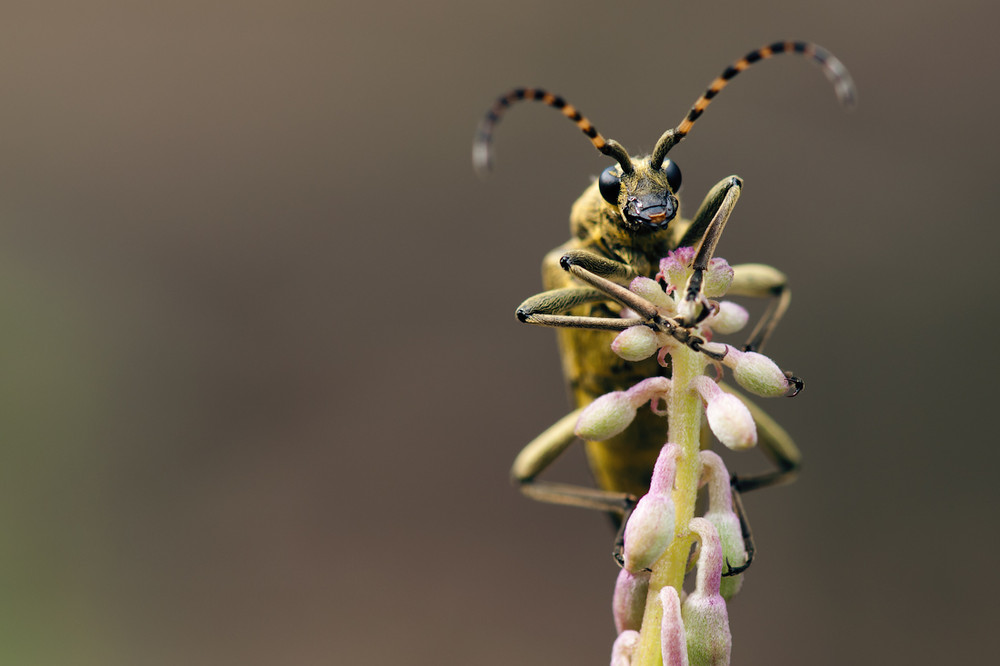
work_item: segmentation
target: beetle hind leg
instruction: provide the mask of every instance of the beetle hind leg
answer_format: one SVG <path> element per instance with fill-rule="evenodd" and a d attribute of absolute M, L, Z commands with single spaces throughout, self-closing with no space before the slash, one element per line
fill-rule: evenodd
<path fill-rule="evenodd" d="M 744 493 L 762 488 L 789 483 L 794 480 L 801 465 L 801 453 L 789 434 L 769 415 L 754 403 L 740 395 L 728 384 L 720 382 L 720 388 L 739 397 L 749 410 L 756 425 L 758 436 L 758 446 L 775 468 L 769 471 L 745 477 L 733 475 L 731 484 L 735 492 Z"/>
<path fill-rule="evenodd" d="M 733 504 L 740 524 L 741 534 L 746 552 L 746 561 L 742 564 L 732 568 L 727 558 L 726 563 L 726 570 L 722 572 L 721 576 L 733 576 L 738 575 L 746 571 L 752 564 L 755 554 L 755 544 L 752 532 L 739 492 L 733 487 L 732 492 Z"/>
<path fill-rule="evenodd" d="M 629 512 L 636 501 L 635 497 L 627 493 L 608 491 L 590 487 L 542 480 L 536 478 L 557 459 L 577 438 L 574 431 L 582 407 L 565 416 L 523 448 L 516 458 L 511 470 L 511 480 L 525 496 L 539 501 L 602 511 L 623 517 Z"/>

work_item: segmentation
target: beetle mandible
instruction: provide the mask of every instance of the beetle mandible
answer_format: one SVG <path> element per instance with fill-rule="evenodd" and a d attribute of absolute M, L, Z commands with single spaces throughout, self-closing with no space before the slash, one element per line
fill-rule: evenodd
<path fill-rule="evenodd" d="M 542 480 L 537 477 L 575 441 L 574 428 L 580 410 L 602 394 L 628 387 L 647 377 L 670 373 L 653 359 L 631 363 L 616 356 L 609 347 L 615 331 L 622 331 L 621 307 L 600 290 L 577 279 L 582 274 L 594 274 L 624 285 L 637 276 L 652 277 L 666 252 L 685 246 L 698 246 L 698 256 L 707 262 L 741 192 L 743 180 L 733 175 L 713 186 L 690 221 L 679 217 L 680 168 L 666 154 L 684 138 L 712 100 L 738 74 L 755 63 L 781 53 L 802 54 L 820 65 L 845 107 L 855 104 L 855 89 L 849 74 L 840 61 L 822 47 L 808 42 L 786 41 L 756 49 L 726 68 L 699 97 L 679 125 L 663 133 L 649 156 L 633 159 L 619 143 L 605 139 L 579 111 L 561 97 L 539 89 L 515 89 L 500 97 L 482 120 L 473 147 L 473 163 L 480 172 L 490 168 L 492 133 L 499 118 L 515 101 L 534 100 L 555 108 L 577 125 L 599 151 L 615 160 L 573 205 L 570 219 L 572 239 L 545 255 L 542 267 L 544 292 L 528 299 L 516 311 L 520 322 L 556 327 L 565 376 L 575 409 L 528 444 L 515 459 L 511 476 L 524 494 L 538 500 L 608 511 L 620 523 L 640 496 L 647 491 L 653 465 L 665 439 L 662 418 L 644 409 L 623 433 L 606 441 L 585 443 L 588 460 L 598 488 Z M 772 299 L 747 341 L 745 349 L 760 351 L 789 305 L 790 293 L 785 276 L 776 269 L 760 264 L 735 265 L 735 279 L 729 294 Z M 761 447 L 775 469 L 752 477 L 733 478 L 734 494 L 791 480 L 800 464 L 800 453 L 791 438 L 775 421 L 748 402 L 757 424 Z M 688 325 L 696 324 L 699 283 L 695 279 L 684 298 L 690 303 Z"/>

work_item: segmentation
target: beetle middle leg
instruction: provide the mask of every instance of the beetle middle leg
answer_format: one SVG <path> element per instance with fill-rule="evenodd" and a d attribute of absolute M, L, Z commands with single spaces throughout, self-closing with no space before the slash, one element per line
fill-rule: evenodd
<path fill-rule="evenodd" d="M 643 323 L 642 320 L 605 317 L 592 317 L 563 314 L 578 306 L 609 301 L 607 294 L 595 288 L 587 287 L 568 287 L 543 292 L 527 299 L 516 309 L 516 316 L 521 322 L 538 325 L 565 328 L 584 328 L 600 330 L 624 330 L 628 327 Z"/>
<path fill-rule="evenodd" d="M 789 307 L 791 296 L 786 277 L 781 271 L 764 264 L 742 264 L 734 266 L 734 279 L 727 295 L 733 295 L 773 299 L 753 330 L 744 346 L 745 351 L 760 351 Z"/>

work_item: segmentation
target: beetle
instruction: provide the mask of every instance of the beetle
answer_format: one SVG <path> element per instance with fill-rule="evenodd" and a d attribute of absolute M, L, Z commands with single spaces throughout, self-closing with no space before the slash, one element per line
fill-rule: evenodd
<path fill-rule="evenodd" d="M 571 239 L 546 255 L 541 268 L 545 291 L 522 302 L 515 314 L 524 323 L 556 327 L 564 374 L 575 408 L 527 445 L 516 458 L 510 474 L 523 494 L 538 500 L 607 511 L 621 526 L 637 499 L 647 492 L 653 465 L 666 437 L 661 417 L 642 409 L 627 430 L 609 440 L 584 443 L 597 488 L 553 482 L 537 477 L 576 440 L 574 429 L 580 411 L 600 395 L 626 388 L 643 379 L 670 373 L 654 359 L 628 362 L 611 352 L 610 341 L 623 327 L 622 306 L 601 289 L 578 279 L 593 274 L 624 286 L 637 276 L 653 277 L 660 259 L 678 247 L 697 246 L 701 263 L 706 265 L 743 188 L 738 176 L 726 177 L 711 189 L 691 220 L 680 217 L 678 194 L 682 179 L 680 168 L 666 154 L 685 137 L 713 99 L 737 75 L 754 64 L 784 52 L 806 56 L 820 65 L 843 105 L 852 107 L 857 96 L 848 71 L 835 56 L 816 44 L 786 40 L 756 49 L 728 66 L 699 97 L 679 125 L 663 133 L 649 156 L 634 158 L 616 141 L 605 139 L 584 115 L 561 97 L 540 89 L 518 88 L 498 98 L 481 122 L 473 145 L 473 163 L 480 173 L 490 168 L 493 130 L 505 111 L 519 100 L 536 101 L 555 108 L 577 125 L 599 151 L 614 160 L 573 205 L 570 217 Z M 745 350 L 760 350 L 788 308 L 791 294 L 785 277 L 779 270 L 759 264 L 737 265 L 730 295 L 770 298 L 770 304 L 746 342 Z M 758 427 L 759 443 L 775 469 L 755 476 L 732 479 L 733 494 L 791 481 L 800 465 L 801 454 L 785 430 L 752 403 L 748 403 Z M 700 283 L 696 277 L 683 297 L 691 307 L 682 327 L 697 324 Z M 699 275 L 699 258 L 693 265 Z"/>

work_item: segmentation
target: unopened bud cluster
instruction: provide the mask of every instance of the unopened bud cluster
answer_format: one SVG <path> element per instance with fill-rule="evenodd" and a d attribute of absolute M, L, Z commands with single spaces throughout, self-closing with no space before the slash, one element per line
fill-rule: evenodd
<path fill-rule="evenodd" d="M 712 341 L 714 335 L 735 333 L 747 325 L 747 311 L 733 302 L 712 300 L 724 295 L 734 280 L 734 271 L 723 259 L 713 259 L 702 277 L 700 294 L 688 287 L 694 250 L 683 247 L 662 260 L 656 279 L 635 278 L 628 289 L 654 306 L 662 321 L 681 322 L 672 328 L 652 323 L 630 327 L 619 334 L 611 346 L 617 355 L 632 362 L 656 356 L 662 365 L 673 368 L 672 376 L 646 378 L 630 388 L 603 395 L 582 411 L 575 432 L 586 441 L 606 440 L 624 431 L 647 401 L 657 414 L 671 413 L 667 439 L 654 468 L 649 490 L 628 517 L 624 533 L 623 566 L 614 590 L 613 615 L 619 637 L 613 649 L 612 665 L 639 666 L 639 655 L 650 633 L 664 665 L 730 664 L 731 640 L 726 603 L 742 586 L 742 573 L 732 574 L 748 561 L 740 518 L 734 508 L 729 473 L 718 454 L 698 450 L 702 412 L 714 436 L 729 449 L 742 450 L 756 445 L 757 432 L 753 417 L 744 401 L 718 384 L 727 366 L 738 386 L 762 398 L 786 395 L 793 387 L 788 375 L 766 356 Z M 671 583 L 653 588 L 650 578 L 664 580 L 656 573 L 671 559 L 668 550 L 675 541 L 686 559 L 691 540 L 697 543 L 695 586 L 688 593 L 682 589 L 688 562 L 674 562 Z M 708 506 L 705 515 L 693 517 L 697 486 L 707 486 Z M 681 487 L 680 465 L 695 473 L 684 475 L 686 487 Z M 647 626 L 652 607 L 658 626 Z M 683 327 L 690 337 L 678 336 L 676 329 Z M 681 366 L 696 369 L 682 377 Z M 680 434 L 681 423 L 688 431 Z"/>
<path fill-rule="evenodd" d="M 733 509 L 727 471 L 719 455 L 709 451 L 700 452 L 701 482 L 708 486 L 709 508 L 705 516 L 692 518 L 680 531 L 675 524 L 675 509 L 672 498 L 674 488 L 675 464 L 682 452 L 676 444 L 667 444 L 660 453 L 650 490 L 637 504 L 626 526 L 624 546 L 624 564 L 616 583 L 613 604 L 613 615 L 618 634 L 612 664 L 632 665 L 631 654 L 625 651 L 638 645 L 638 632 L 642 628 L 649 590 L 650 568 L 662 555 L 673 539 L 683 532 L 694 535 L 699 545 L 694 589 L 682 595 L 674 586 L 664 586 L 659 592 L 662 615 L 660 630 L 661 655 L 665 666 L 730 663 L 731 639 L 726 602 L 740 589 L 742 574 L 723 577 L 728 571 L 745 563 L 747 557 L 738 517 Z"/>

